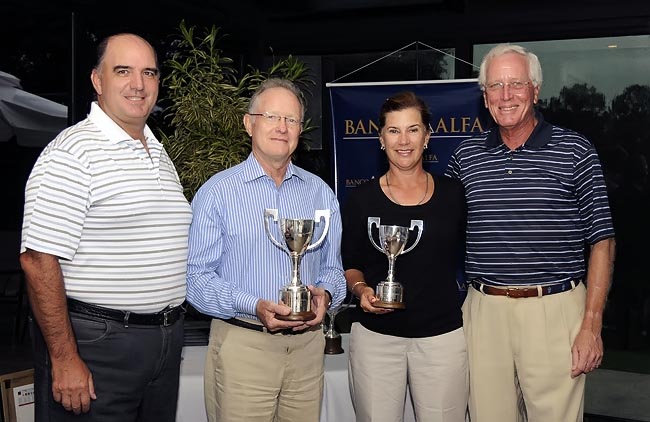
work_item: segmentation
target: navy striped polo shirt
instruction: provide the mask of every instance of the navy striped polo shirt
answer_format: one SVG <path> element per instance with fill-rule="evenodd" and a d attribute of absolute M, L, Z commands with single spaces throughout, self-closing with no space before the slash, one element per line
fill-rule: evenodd
<path fill-rule="evenodd" d="M 468 280 L 476 280 L 493 285 L 534 285 L 560 282 L 583 278 L 585 274 L 584 247 L 614 236 L 614 232 L 602 169 L 595 149 L 587 139 L 578 133 L 546 123 L 541 114 L 537 113 L 538 124 L 526 143 L 513 151 L 503 144 L 498 127 L 462 142 L 451 157 L 446 174 L 461 181 L 465 187 L 467 200 L 467 244 L 466 267 Z"/>

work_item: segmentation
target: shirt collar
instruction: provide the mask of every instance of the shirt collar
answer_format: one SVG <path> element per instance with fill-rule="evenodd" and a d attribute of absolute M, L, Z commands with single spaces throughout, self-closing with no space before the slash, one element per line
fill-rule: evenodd
<path fill-rule="evenodd" d="M 552 133 L 552 125 L 545 121 L 543 116 L 540 111 L 535 110 L 535 117 L 537 120 L 537 124 L 529 137 L 524 144 L 527 147 L 534 149 L 539 149 L 546 145 L 550 141 Z M 485 142 L 486 148 L 495 148 L 504 145 L 497 125 L 489 131 Z"/>
<path fill-rule="evenodd" d="M 263 177 L 269 177 L 251 152 L 248 157 L 243 163 L 244 167 L 243 175 L 246 182 L 254 180 Z M 283 180 L 287 180 L 295 176 L 301 180 L 305 180 L 305 171 L 302 169 L 294 165 L 291 161 L 288 166 Z"/>
<path fill-rule="evenodd" d="M 127 140 L 133 140 L 130 135 L 105 113 L 95 100 L 91 104 L 91 109 L 88 115 L 88 118 L 99 127 L 102 132 L 107 136 L 110 141 L 117 143 Z M 153 142 L 158 143 L 158 141 L 149 127 L 145 123 L 144 133 L 147 143 Z"/>

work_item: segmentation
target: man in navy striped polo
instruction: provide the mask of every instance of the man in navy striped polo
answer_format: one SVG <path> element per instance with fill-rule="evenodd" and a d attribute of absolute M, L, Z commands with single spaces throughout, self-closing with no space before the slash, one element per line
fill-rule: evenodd
<path fill-rule="evenodd" d="M 522 395 L 529 420 L 549 422 L 582 421 L 585 375 L 599 366 L 603 357 L 602 314 L 610 284 L 614 255 L 614 233 L 601 166 L 595 148 L 581 134 L 549 124 L 535 109 L 542 81 L 542 72 L 537 56 L 519 46 L 502 43 L 488 52 L 481 63 L 479 79 L 485 103 L 497 126 L 477 137 L 462 142 L 450 159 L 447 174 L 461 180 L 466 190 L 468 213 L 466 271 L 472 287 L 463 308 L 464 327 L 468 345 L 470 369 L 470 412 L 473 422 L 508 422 L 520 419 L 517 396 Z M 584 260 L 585 245 L 589 248 L 588 265 Z"/>

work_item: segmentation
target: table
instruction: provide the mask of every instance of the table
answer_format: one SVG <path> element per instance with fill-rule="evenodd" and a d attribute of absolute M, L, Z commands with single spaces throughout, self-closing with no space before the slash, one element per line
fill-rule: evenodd
<path fill-rule="evenodd" d="M 345 353 L 337 355 L 325 355 L 324 390 L 320 422 L 355 422 L 355 415 L 348 387 L 348 368 L 349 334 L 342 334 L 342 343 Z M 207 351 L 207 346 L 185 346 L 182 355 L 177 416 L 176 422 L 203 422 L 207 420 L 204 404 L 203 387 L 203 370 L 205 358 Z M 406 422 L 414 422 L 415 418 L 409 396 L 407 396 L 404 420 Z"/>

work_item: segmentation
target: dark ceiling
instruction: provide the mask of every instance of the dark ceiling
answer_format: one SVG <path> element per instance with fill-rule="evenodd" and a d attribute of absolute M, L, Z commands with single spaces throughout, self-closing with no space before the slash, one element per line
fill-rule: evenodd
<path fill-rule="evenodd" d="M 365 51 L 390 51 L 415 40 L 439 47 L 459 47 L 466 43 L 624 35 L 650 33 L 650 0 L 546 0 L 542 1 L 482 0 L 287 0 L 280 2 L 265 0 L 240 0 L 218 1 L 192 0 L 158 0 L 154 2 L 121 2 L 115 3 L 80 0 L 51 1 L 43 0 L 5 0 L 3 16 L 28 12 L 33 15 L 74 11 L 82 19 L 92 21 L 94 26 L 105 25 L 107 31 L 122 27 L 146 31 L 153 27 L 177 28 L 181 18 L 191 25 L 217 25 L 227 35 L 231 47 L 240 51 L 255 54 L 275 53 L 308 54 L 334 54 Z M 14 23 L 19 34 L 19 19 L 5 19 L 1 31 L 8 33 Z"/>
<path fill-rule="evenodd" d="M 542 1 L 432 0 L 294 0 L 280 3 L 260 0 L 239 0 L 228 2 L 214 2 L 213 7 L 233 25 L 230 33 L 237 31 L 239 37 L 245 39 L 244 31 L 251 45 L 262 49 L 272 47 L 277 51 L 322 54 L 358 51 L 363 49 L 378 50 L 389 50 L 413 41 L 420 41 L 439 46 L 451 46 L 464 40 L 504 41 L 523 38 L 548 38 L 552 32 L 557 37 L 584 37 L 606 28 L 650 34 L 650 1 L 630 0 L 546 0 Z"/>
<path fill-rule="evenodd" d="M 238 0 L 227 2 L 212 2 L 211 7 L 216 15 L 223 16 L 222 26 L 237 37 L 243 45 L 263 51 L 270 48 L 277 52 L 300 54 L 325 54 L 379 50 L 392 50 L 413 41 L 420 41 L 440 47 L 451 47 L 464 43 L 504 41 L 525 39 L 572 38 L 590 37 L 599 32 L 607 32 L 606 36 L 650 33 L 650 0 L 546 0 L 542 1 L 436 0 L 292 0 L 281 2 L 258 0 Z M 182 1 L 186 7 L 193 3 L 198 10 L 205 1 Z"/>

